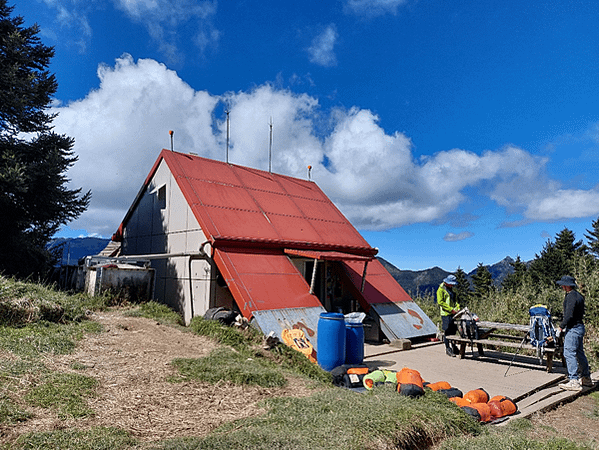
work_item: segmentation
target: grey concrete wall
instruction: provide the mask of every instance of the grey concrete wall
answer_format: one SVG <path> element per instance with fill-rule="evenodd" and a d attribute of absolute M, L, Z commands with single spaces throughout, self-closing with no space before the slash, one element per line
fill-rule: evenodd
<path fill-rule="evenodd" d="M 168 167 L 164 161 L 162 161 L 124 229 L 123 255 L 136 255 L 170 253 L 197 253 L 206 238 Z M 184 256 L 152 260 L 152 266 L 156 272 L 155 296 L 157 300 L 167 304 L 183 314 L 186 324 L 195 315 L 203 315 L 206 310 L 216 305 L 216 271 L 210 261 L 193 259 Z"/>

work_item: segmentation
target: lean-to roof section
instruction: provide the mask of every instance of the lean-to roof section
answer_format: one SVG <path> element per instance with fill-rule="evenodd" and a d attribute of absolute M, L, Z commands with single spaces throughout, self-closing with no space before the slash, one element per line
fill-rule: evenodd
<path fill-rule="evenodd" d="M 374 310 L 379 318 L 382 331 L 390 341 L 397 339 L 431 335 L 436 333 L 437 327 L 397 282 L 377 259 L 368 262 L 365 281 L 363 281 L 364 262 L 348 260 L 341 261 L 346 274 L 351 281 L 355 294 L 363 308 L 367 311 Z"/>
<path fill-rule="evenodd" d="M 254 311 L 261 310 L 274 310 L 290 308 L 302 308 L 321 307 L 321 303 L 316 296 L 310 294 L 308 284 L 286 255 L 275 250 L 262 250 L 243 248 L 232 248 L 220 249 L 216 248 L 214 255 L 215 260 L 241 311 L 246 317 L 251 318 Z"/>

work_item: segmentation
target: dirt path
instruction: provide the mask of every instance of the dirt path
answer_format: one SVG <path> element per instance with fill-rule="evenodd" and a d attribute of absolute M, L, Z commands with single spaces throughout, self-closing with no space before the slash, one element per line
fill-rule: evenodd
<path fill-rule="evenodd" d="M 599 449 L 599 401 L 595 398 L 591 396 L 583 396 L 572 402 L 564 405 L 543 414 L 538 414 L 531 417 L 534 428 L 529 434 L 532 438 L 541 439 L 546 439 L 565 438 L 573 441 L 579 444 L 585 444 L 593 448 Z"/>
<path fill-rule="evenodd" d="M 206 355 L 217 345 L 207 338 L 157 323 L 149 319 L 124 316 L 121 311 L 95 313 L 92 318 L 104 326 L 103 332 L 88 335 L 78 346 L 76 352 L 70 355 L 48 358 L 44 364 L 57 371 L 81 373 L 95 378 L 100 382 L 96 397 L 89 400 L 89 405 L 95 412 L 95 417 L 69 421 L 61 420 L 49 410 L 34 409 L 35 418 L 10 428 L 12 435 L 36 431 L 44 431 L 74 427 L 85 428 L 100 426 L 117 427 L 128 431 L 141 440 L 146 442 L 177 437 L 206 435 L 222 423 L 244 417 L 254 416 L 263 412 L 255 405 L 261 400 L 269 396 L 307 395 L 314 393 L 297 381 L 291 380 L 290 385 L 282 389 L 268 389 L 257 387 L 243 387 L 225 383 L 214 385 L 198 382 L 173 383 L 166 380 L 177 372 L 169 363 L 176 358 L 198 358 Z"/>

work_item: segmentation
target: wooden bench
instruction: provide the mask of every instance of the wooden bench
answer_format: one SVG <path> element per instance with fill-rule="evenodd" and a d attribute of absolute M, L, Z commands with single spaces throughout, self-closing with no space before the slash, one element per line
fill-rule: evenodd
<path fill-rule="evenodd" d="M 479 352 L 482 353 L 482 346 L 493 347 L 505 347 L 519 349 L 526 349 L 538 352 L 538 348 L 527 342 L 528 338 L 529 326 L 525 325 L 498 323 L 496 322 L 477 321 L 478 333 L 478 339 L 464 338 L 458 335 L 446 336 L 447 340 L 453 344 L 459 345 L 459 356 L 462 360 L 465 356 L 465 351 L 468 344 L 472 345 L 476 344 Z M 546 369 L 548 373 L 552 371 L 554 355 L 559 348 L 545 346 L 542 353 L 546 355 L 547 361 Z M 516 331 L 520 335 L 499 334 L 495 333 L 496 329 Z M 542 363 L 542 354 L 540 354 L 539 362 Z"/>

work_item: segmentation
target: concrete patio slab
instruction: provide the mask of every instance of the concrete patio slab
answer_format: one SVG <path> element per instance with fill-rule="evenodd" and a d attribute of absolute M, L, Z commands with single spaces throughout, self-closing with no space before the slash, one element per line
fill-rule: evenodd
<path fill-rule="evenodd" d="M 511 398 L 516 402 L 546 387 L 554 384 L 565 378 L 567 372 L 560 362 L 555 361 L 552 373 L 547 373 L 544 365 L 540 365 L 535 357 L 517 355 L 486 349 L 484 357 L 475 357 L 468 348 L 465 359 L 446 356 L 444 345 L 440 343 L 415 345 L 409 350 L 398 350 L 388 345 L 365 345 L 365 363 L 370 367 L 398 371 L 405 367 L 419 371 L 424 380 L 429 382 L 446 381 L 464 393 L 482 387 L 490 396 L 503 395 Z"/>

